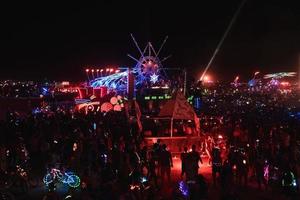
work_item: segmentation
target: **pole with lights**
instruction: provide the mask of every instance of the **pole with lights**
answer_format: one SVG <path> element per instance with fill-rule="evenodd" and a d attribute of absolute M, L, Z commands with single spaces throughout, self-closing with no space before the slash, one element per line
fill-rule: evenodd
<path fill-rule="evenodd" d="M 93 80 L 95 78 L 94 73 L 95 70 L 93 69 L 91 69 L 92 77 Z"/>
<path fill-rule="evenodd" d="M 187 71 L 185 67 L 184 72 L 184 80 L 183 93 L 185 97 L 186 95 L 187 81 Z"/>
<path fill-rule="evenodd" d="M 89 73 L 90 70 L 88 69 L 84 70 L 86 71 L 86 75 L 87 75 L 88 82 L 90 82 Z"/>

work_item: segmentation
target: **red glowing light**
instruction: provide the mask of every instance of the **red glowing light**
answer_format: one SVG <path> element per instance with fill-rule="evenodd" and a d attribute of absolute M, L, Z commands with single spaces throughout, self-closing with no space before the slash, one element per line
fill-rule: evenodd
<path fill-rule="evenodd" d="M 118 73 L 121 71 L 119 70 L 114 71 L 117 73 Z"/>
<path fill-rule="evenodd" d="M 233 165 L 233 170 L 236 170 L 237 168 L 237 166 L 235 165 Z"/>
<path fill-rule="evenodd" d="M 101 69 L 100 72 L 103 72 L 105 70 Z"/>
<path fill-rule="evenodd" d="M 112 68 L 111 67 L 110 72 L 113 72 L 115 70 Z"/>
<path fill-rule="evenodd" d="M 106 72 L 109 72 L 111 70 L 108 68 L 106 68 Z"/>
<path fill-rule="evenodd" d="M 102 104 L 101 107 L 101 112 L 110 112 L 108 111 L 113 110 L 113 105 L 111 104 L 112 103 L 106 102 Z"/>
<path fill-rule="evenodd" d="M 86 72 L 89 72 L 89 69 L 86 69 Z"/>
<path fill-rule="evenodd" d="M 92 69 L 91 72 L 94 72 L 94 69 Z"/>
<path fill-rule="evenodd" d="M 117 104 L 118 105 L 115 105 L 113 109 L 115 110 L 113 111 L 121 111 L 122 109 L 122 107 L 121 106 Z"/>
<path fill-rule="evenodd" d="M 94 110 L 94 106 L 93 105 L 89 105 L 87 108 L 88 110 L 93 111 Z"/>
<path fill-rule="evenodd" d="M 110 103 L 113 105 L 117 104 L 118 102 L 118 101 L 117 97 L 113 97 L 110 99 Z"/>
<path fill-rule="evenodd" d="M 203 81 L 206 83 L 212 83 L 213 82 L 211 77 L 209 75 L 205 75 L 203 78 Z"/>
<path fill-rule="evenodd" d="M 288 82 L 284 81 L 280 83 L 282 86 L 289 86 L 291 84 Z"/>
<path fill-rule="evenodd" d="M 98 72 L 99 72 L 99 69 L 95 70 Z"/>
<path fill-rule="evenodd" d="M 79 98 L 82 99 L 83 97 L 83 96 L 82 92 L 79 87 L 77 87 L 77 91 L 79 92 Z"/>

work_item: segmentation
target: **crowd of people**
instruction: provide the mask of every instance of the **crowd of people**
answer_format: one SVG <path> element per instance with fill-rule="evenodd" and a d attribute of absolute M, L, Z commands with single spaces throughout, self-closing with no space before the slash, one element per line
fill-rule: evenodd
<path fill-rule="evenodd" d="M 80 177 L 80 186 L 76 188 L 69 188 L 65 198 L 92 199 L 158 199 L 165 187 L 172 187 L 172 181 L 183 180 L 181 186 L 174 190 L 174 199 L 187 198 L 192 199 L 207 198 L 208 183 L 199 173 L 199 169 L 204 153 L 208 156 L 212 171 L 212 184 L 215 188 L 220 187 L 224 198 L 233 199 L 238 187 L 248 187 L 250 182 L 256 182 L 259 189 L 266 190 L 283 191 L 287 195 L 293 196 L 299 192 L 300 161 L 299 138 L 300 123 L 297 112 L 299 95 L 295 93 L 282 93 L 278 91 L 255 90 L 243 90 L 236 88 L 221 87 L 207 89 L 202 97 L 203 103 L 202 113 L 200 117 L 203 142 L 201 146 L 194 145 L 185 147 L 180 157 L 182 165 L 181 177 L 176 178 L 172 177 L 173 157 L 167 146 L 159 140 L 151 146 L 146 143 L 135 118 L 130 117 L 125 111 L 103 113 L 97 112 L 81 113 L 68 108 L 51 108 L 51 112 L 34 112 L 22 117 L 16 112 L 7 113 L 6 119 L 0 122 L 0 150 L 1 184 L 1 193 L 6 192 L 15 196 L 26 196 L 32 188 L 46 187 L 44 199 L 60 199 L 61 195 L 55 188 L 64 187 L 57 183 L 45 186 L 42 181 L 44 176 L 52 170 L 57 169 L 63 172 L 72 171 Z M 208 119 L 214 119 L 213 124 L 209 124 Z M 187 194 L 183 188 L 189 188 Z M 175 195 L 181 193 L 181 197 Z"/>
<path fill-rule="evenodd" d="M 225 193 L 231 192 L 235 186 L 243 186 L 247 187 L 249 181 L 257 182 L 258 188 L 266 190 L 272 189 L 283 192 L 288 195 L 295 195 L 299 189 L 300 161 L 300 137 L 298 133 L 300 129 L 299 106 L 299 91 L 295 89 L 288 92 L 284 92 L 279 88 L 264 88 L 232 87 L 216 86 L 218 87 L 209 88 L 204 95 L 202 125 L 202 132 L 206 133 L 207 138 L 204 147 L 212 162 L 212 172 L 214 186 L 216 183 L 216 174 L 219 174 L 219 182 Z M 225 142 L 218 142 L 217 137 L 226 138 Z"/>
<path fill-rule="evenodd" d="M 43 84 L 37 83 L 33 81 L 18 81 L 10 80 L 6 80 L 4 81 L 0 81 L 0 97 L 14 98 L 23 97 L 39 97 L 42 92 L 42 86 L 46 84 Z"/>
<path fill-rule="evenodd" d="M 55 172 L 72 172 L 80 177 L 81 185 L 77 188 L 70 188 L 65 196 L 69 198 L 86 199 L 141 199 L 143 193 L 143 199 L 151 199 L 158 195 L 162 187 L 171 183 L 172 156 L 165 144 L 156 143 L 151 146 L 146 146 L 135 119 L 128 116 L 125 111 L 104 113 L 96 112 L 83 113 L 68 109 L 58 108 L 54 111 L 46 110 L 31 113 L 23 117 L 16 112 L 7 113 L 6 119 L 0 122 L 1 134 L 0 156 L 1 160 L 1 175 L 6 178 L 1 179 L 1 192 L 18 197 L 28 198 L 30 190 L 41 187 L 45 189 L 45 199 L 60 199 L 62 194 L 56 191 L 61 191 L 63 186 L 55 180 L 49 184 L 45 184 L 44 178 L 47 174 Z M 148 195 L 144 196 L 147 190 Z"/>

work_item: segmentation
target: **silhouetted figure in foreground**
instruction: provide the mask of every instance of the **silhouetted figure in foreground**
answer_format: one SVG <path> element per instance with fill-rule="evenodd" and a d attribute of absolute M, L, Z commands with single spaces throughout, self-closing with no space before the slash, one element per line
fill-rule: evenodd
<path fill-rule="evenodd" d="M 183 175 L 186 174 L 186 165 L 188 154 L 188 152 L 187 147 L 184 147 L 184 150 L 181 154 L 181 177 L 185 176 Z"/>
<path fill-rule="evenodd" d="M 220 150 L 218 147 L 214 147 L 212 150 L 212 169 L 213 183 L 215 187 L 216 185 L 216 178 L 218 172 L 219 176 L 220 176 L 221 173 L 222 163 L 221 157 Z"/>
<path fill-rule="evenodd" d="M 172 157 L 170 152 L 165 148 L 167 147 L 164 143 L 162 146 L 162 151 L 160 153 L 160 164 L 161 174 L 162 182 L 164 182 L 165 175 L 167 176 L 168 182 L 169 183 L 171 183 L 171 167 L 173 167 Z"/>
<path fill-rule="evenodd" d="M 196 151 L 196 145 L 193 145 L 192 148 L 192 152 L 189 153 L 187 157 L 186 168 L 186 180 L 189 181 L 195 181 L 196 176 L 198 175 L 199 165 L 199 160 L 203 165 L 203 162 L 200 156 L 199 152 Z"/>

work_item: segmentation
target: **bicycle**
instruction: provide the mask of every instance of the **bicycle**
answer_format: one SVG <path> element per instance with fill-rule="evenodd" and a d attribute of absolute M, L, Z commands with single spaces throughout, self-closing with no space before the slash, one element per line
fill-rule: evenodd
<path fill-rule="evenodd" d="M 62 172 L 61 170 L 53 168 L 54 169 L 51 169 L 49 173 L 48 173 L 44 176 L 43 181 L 47 186 L 51 183 L 55 181 L 58 181 L 68 185 L 69 186 L 75 188 L 79 186 L 80 184 L 80 179 L 75 173 L 68 171 L 70 172 Z"/>

